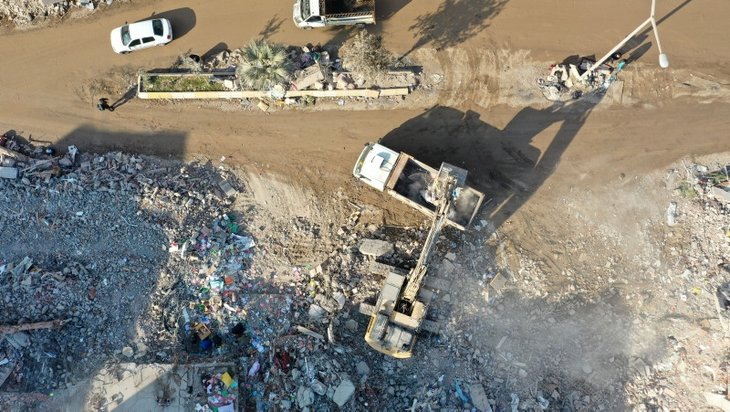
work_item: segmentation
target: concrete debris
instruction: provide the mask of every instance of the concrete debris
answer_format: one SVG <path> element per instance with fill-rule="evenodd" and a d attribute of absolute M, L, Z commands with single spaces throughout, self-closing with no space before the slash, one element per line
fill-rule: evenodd
<path fill-rule="evenodd" d="M 315 84 L 316 82 L 324 80 L 324 77 L 321 70 L 318 65 L 314 65 L 300 71 L 297 77 L 293 83 L 295 90 L 303 90 L 309 88 Z"/>
<path fill-rule="evenodd" d="M 443 325 L 438 335 L 424 334 L 413 358 L 405 361 L 383 357 L 362 342 L 370 318 L 356 313 L 356 306 L 373 302 L 382 280 L 371 274 L 371 260 L 406 270 L 417 260 L 425 229 L 416 227 L 395 228 L 373 225 L 359 204 L 336 199 L 336 209 L 310 209 L 314 218 L 282 213 L 272 199 L 293 202 L 291 188 L 257 197 L 248 191 L 257 186 L 272 190 L 273 181 L 246 183 L 253 176 L 220 166 L 189 164 L 115 152 L 94 155 L 81 150 L 70 164 L 23 146 L 13 148 L 28 159 L 15 158 L 18 179 L 0 179 L 0 238 L 25 246 L 0 249 L 1 324 L 18 326 L 63 319 L 62 327 L 23 332 L 0 341 L 0 379 L 3 393 L 32 387 L 34 391 L 57 394 L 101 373 L 105 385 L 133 383 L 141 369 L 118 361 L 163 365 L 190 364 L 194 359 L 233 363 L 194 378 L 215 393 L 218 410 L 233 409 L 232 395 L 244 393 L 251 409 L 360 410 L 576 410 L 617 410 L 625 406 L 646 404 L 657 410 L 692 410 L 690 400 L 711 392 L 723 376 L 724 339 L 730 319 L 724 294 L 728 273 L 728 207 L 716 199 L 711 188 L 720 184 L 699 179 L 672 197 L 682 215 L 671 228 L 666 226 L 666 200 L 657 203 L 643 224 L 657 227 L 651 253 L 632 247 L 628 258 L 611 230 L 590 224 L 573 238 L 554 241 L 554 253 L 521 253 L 505 233 L 490 230 L 448 233 L 439 241 L 437 274 L 451 285 L 448 294 L 428 289 L 428 317 Z M 196 398 L 192 408 L 178 407 L 170 392 L 192 402 L 176 384 L 152 385 L 144 395 L 180 410 L 213 409 L 207 396 Z M 94 403 L 73 410 L 110 408 L 135 395 L 131 388 L 96 387 Z M 627 333 L 658 344 L 661 350 L 641 352 L 643 360 L 622 339 Z M 652 320 L 662 318 L 662 338 L 640 334 L 657 328 Z M 595 357 L 584 357 L 600 346 L 621 349 Z M 213 182 L 228 182 L 235 191 L 230 193 Z M 504 259 L 489 255 L 492 245 Z M 508 287 L 511 293 L 488 293 Z M 641 273 L 639 282 L 626 273 Z M 317 197 L 317 208 L 327 202 Z"/>
<path fill-rule="evenodd" d="M 375 258 L 382 257 L 392 254 L 394 250 L 393 244 L 389 242 L 381 240 L 375 239 L 365 239 L 359 246 L 359 250 L 363 255 L 377 257 Z"/>
<path fill-rule="evenodd" d="M 11 179 L 17 179 L 18 175 L 18 169 L 15 167 L 0 167 L 0 178 Z"/>
<path fill-rule="evenodd" d="M 61 18 L 74 8 L 83 8 L 92 11 L 103 2 L 108 6 L 112 4 L 112 0 L 80 0 L 76 1 L 64 0 L 15 1 L 0 1 L 0 18 L 5 17 L 20 27 L 28 26 L 38 22 Z"/>
<path fill-rule="evenodd" d="M 667 209 L 666 216 L 666 221 L 668 226 L 675 226 L 676 224 L 677 210 L 677 203 L 675 202 L 671 202 L 668 207 Z"/>
<path fill-rule="evenodd" d="M 355 391 L 355 387 L 353 383 L 348 379 L 344 379 L 337 387 L 333 395 L 332 399 L 339 407 L 343 407 L 352 397 Z"/>
<path fill-rule="evenodd" d="M 316 321 L 320 320 L 325 316 L 327 312 L 320 306 L 316 304 L 311 304 L 308 311 L 308 315 L 310 320 Z"/>
<path fill-rule="evenodd" d="M 469 386 L 469 393 L 471 400 L 472 405 L 476 408 L 481 412 L 493 412 L 487 396 L 482 385 L 477 383 L 474 383 Z"/>
<path fill-rule="evenodd" d="M 317 380 L 314 380 L 311 385 L 312 390 L 318 395 L 322 396 L 326 395 L 327 390 L 327 386 L 325 385 L 321 382 Z"/>
<path fill-rule="evenodd" d="M 314 399 L 314 393 L 312 389 L 308 387 L 300 386 L 297 391 L 297 405 L 301 408 L 309 407 L 313 403 Z"/>
<path fill-rule="evenodd" d="M 231 182 L 226 181 L 222 181 L 218 183 L 218 185 L 224 197 L 229 198 L 235 196 L 237 192 L 230 183 Z"/>
<path fill-rule="evenodd" d="M 714 198 L 726 204 L 730 204 L 730 190 L 721 187 L 715 186 L 714 186 L 710 188 L 710 192 Z"/>
<path fill-rule="evenodd" d="M 32 265 L 32 259 L 26 255 L 23 260 L 13 267 L 10 272 L 14 278 L 17 278 L 24 274 L 29 270 Z"/>
<path fill-rule="evenodd" d="M 321 341 L 325 340 L 324 336 L 309 329 L 305 327 L 298 325 L 296 328 L 299 332 L 306 335 L 317 339 Z"/>
<path fill-rule="evenodd" d="M 498 272 L 490 282 L 490 286 L 496 291 L 501 291 L 499 290 L 503 289 L 507 282 L 507 280 L 504 276 L 499 273 Z"/>
<path fill-rule="evenodd" d="M 19 350 L 25 348 L 29 346 L 31 342 L 28 333 L 24 332 L 17 332 L 12 334 L 6 335 L 5 338 L 14 348 Z"/>
<path fill-rule="evenodd" d="M 361 375 L 367 375 L 370 373 L 370 369 L 366 362 L 362 361 L 361 361 L 357 363 L 356 369 L 358 374 Z"/>

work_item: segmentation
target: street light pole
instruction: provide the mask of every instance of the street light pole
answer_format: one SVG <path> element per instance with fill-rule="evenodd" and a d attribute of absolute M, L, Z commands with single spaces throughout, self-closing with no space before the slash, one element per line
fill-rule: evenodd
<path fill-rule="evenodd" d="M 664 53 L 663 53 L 658 33 L 657 25 L 655 19 L 655 0 L 652 0 L 651 18 L 651 22 L 656 41 L 659 53 L 659 63 L 660 67 L 664 69 L 669 67 L 669 63 L 668 56 Z"/>
<path fill-rule="evenodd" d="M 610 57 L 630 39 L 645 27 L 650 24 L 651 24 L 657 42 L 657 46 L 659 50 L 659 64 L 661 68 L 665 68 L 669 67 L 669 62 L 668 57 L 662 50 L 659 38 L 658 31 L 655 19 L 655 4 L 656 0 L 652 0 L 650 13 L 650 17 L 642 23 L 633 31 L 620 42 L 605 55 L 581 75 L 581 79 L 585 79 L 585 77 L 602 64 Z"/>

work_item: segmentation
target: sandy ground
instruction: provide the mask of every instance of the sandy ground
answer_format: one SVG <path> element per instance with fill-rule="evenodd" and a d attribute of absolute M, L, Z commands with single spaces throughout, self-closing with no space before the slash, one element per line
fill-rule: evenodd
<path fill-rule="evenodd" d="M 290 112 L 267 115 L 256 112 L 222 112 L 217 106 L 191 110 L 190 104 L 151 104 L 133 100 L 112 113 L 94 111 L 92 85 L 112 72 L 165 67 L 180 53 L 190 50 L 201 54 L 224 43 L 232 49 L 259 35 L 288 44 L 341 42 L 349 30 L 299 31 L 290 21 L 290 5 L 286 2 L 191 1 L 187 2 L 159 1 L 116 5 L 96 13 L 93 18 L 67 20 L 54 27 L 4 34 L 0 39 L 0 49 L 10 58 L 0 71 L 0 129 L 13 129 L 40 140 L 72 142 L 85 146 L 121 147 L 177 157 L 201 154 L 216 158 L 224 155 L 231 161 L 302 179 L 306 185 L 321 187 L 320 180 L 328 180 L 327 188 L 344 184 L 351 164 L 363 143 L 381 138 L 404 123 L 420 118 L 422 110 L 391 110 L 379 112 Z M 505 69 L 466 64 L 450 77 L 449 68 L 474 59 L 482 49 L 527 50 L 536 61 L 558 61 L 572 54 L 602 53 L 639 23 L 648 11 L 631 0 L 605 7 L 573 1 L 566 9 L 564 2 L 488 1 L 475 8 L 471 1 L 395 1 L 381 7 L 379 25 L 374 29 L 383 33 L 387 47 L 399 54 L 420 47 L 448 60 L 446 81 L 463 73 Z M 613 170 L 666 165 L 684 153 L 713 153 L 728 146 L 715 133 L 727 128 L 728 106 L 721 104 L 699 105 L 689 102 L 664 101 L 660 110 L 596 110 L 586 117 L 571 144 L 566 146 L 562 161 L 576 161 L 564 168 L 589 175 L 610 165 Z M 727 77 L 730 53 L 721 34 L 730 10 L 730 4 L 720 1 L 707 2 L 665 1 L 657 9 L 660 17 L 680 8 L 660 24 L 663 46 L 672 58 L 673 70 L 694 70 L 720 78 Z M 480 121 L 501 130 L 511 122 L 535 135 L 532 143 L 541 151 L 555 135 L 547 126 L 561 124 L 561 116 L 539 111 L 525 119 L 523 108 L 493 106 L 470 90 L 480 85 L 485 94 L 496 93 L 488 86 L 495 73 L 486 72 L 449 85 L 437 99 L 437 104 L 477 113 Z M 166 47 L 123 56 L 115 55 L 108 46 L 108 30 L 124 22 L 139 20 L 154 13 L 170 16 L 179 28 L 178 38 Z M 656 50 L 652 47 L 640 61 L 654 72 Z M 454 117 L 428 120 L 444 124 L 459 122 Z M 601 21 L 600 33 L 590 34 L 596 21 Z M 461 54 L 450 52 L 451 48 L 462 50 Z M 467 98 L 453 99 L 454 93 Z"/>
<path fill-rule="evenodd" d="M 95 111 L 93 85 L 112 75 L 168 66 L 178 54 L 190 50 L 200 54 L 224 45 L 235 49 L 257 35 L 288 44 L 341 42 L 351 33 L 348 29 L 300 31 L 290 22 L 291 2 L 161 0 L 111 6 L 84 20 L 69 17 L 58 25 L 2 34 L 0 45 L 5 61 L 0 70 L 0 130 L 14 129 L 27 137 L 90 150 L 117 149 L 181 158 L 202 156 L 238 165 L 312 191 L 310 199 L 342 191 L 366 203 L 385 205 L 388 223 L 418 223 L 420 216 L 352 181 L 349 172 L 364 142 L 379 140 L 436 166 L 443 160 L 467 167 L 472 183 L 493 199 L 484 212 L 497 229 L 536 256 L 554 260 L 552 270 L 558 275 L 572 264 L 580 252 L 566 250 L 556 257 L 555 246 L 585 227 L 559 223 L 575 216 L 590 216 L 594 225 L 613 228 L 609 235 L 622 240 L 620 255 L 631 256 L 633 242 L 644 242 L 630 222 L 663 215 L 667 194 L 641 196 L 645 188 L 617 190 L 647 174 L 663 170 L 682 158 L 730 151 L 730 107 L 727 90 L 730 79 L 730 53 L 726 33 L 730 2 L 719 0 L 691 1 L 661 0 L 657 8 L 662 44 L 673 66 L 662 73 L 656 66 L 657 51 L 650 31 L 642 39 L 653 45 L 636 49 L 641 56 L 625 73 L 624 98 L 616 104 L 578 103 L 552 107 L 525 94 L 524 100 L 499 98 L 505 74 L 524 62 L 555 62 L 574 54 L 602 54 L 648 16 L 649 1 L 621 0 L 611 3 L 566 1 L 498 0 L 393 0 L 379 8 L 379 25 L 372 29 L 383 34 L 386 47 L 424 65 L 428 73 L 440 74 L 445 78 L 420 108 L 415 102 L 394 110 L 286 111 L 269 114 L 235 108 L 236 104 L 154 103 L 132 100 L 113 113 Z M 167 47 L 121 56 L 114 55 L 108 43 L 108 31 L 116 25 L 149 17 L 153 12 L 171 17 L 181 35 Z M 601 305 L 589 308 L 585 318 L 600 318 Z M 561 213 L 565 205 L 579 209 L 574 213 Z"/>

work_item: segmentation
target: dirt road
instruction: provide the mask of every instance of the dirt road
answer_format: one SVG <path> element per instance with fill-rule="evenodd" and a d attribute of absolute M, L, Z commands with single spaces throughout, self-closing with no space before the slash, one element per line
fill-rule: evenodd
<path fill-rule="evenodd" d="M 217 106 L 194 109 L 189 105 L 171 104 L 158 105 L 134 100 L 113 113 L 95 111 L 88 84 L 116 70 L 167 67 L 178 54 L 190 50 L 200 54 L 223 45 L 232 49 L 259 35 L 288 44 L 342 42 L 348 30 L 299 31 L 290 21 L 290 2 L 190 1 L 167 1 L 121 3 L 83 20 L 68 20 L 55 27 L 5 34 L 0 39 L 0 49 L 7 58 L 0 72 L 0 126 L 43 140 L 73 142 L 86 146 L 118 147 L 179 157 L 200 154 L 215 158 L 225 156 L 232 162 L 251 164 L 321 187 L 317 182 L 323 178 L 335 185 L 342 184 L 362 143 L 381 138 L 405 122 L 419 117 L 421 111 L 326 112 L 288 112 L 266 115 L 258 112 L 222 111 Z M 649 10 L 638 2 L 624 0 L 610 7 L 574 2 L 566 10 L 564 1 L 532 2 L 526 0 L 473 2 L 456 0 L 446 1 L 390 1 L 378 10 L 380 24 L 374 29 L 383 33 L 387 47 L 402 54 L 415 47 L 479 49 L 486 46 L 530 50 L 535 58 L 558 60 L 570 54 L 602 52 L 638 24 Z M 696 104 L 668 103 L 659 110 L 596 110 L 584 121 L 564 155 L 565 169 L 589 175 L 605 169 L 628 171 L 667 164 L 682 154 L 713 152 L 728 148 L 719 133 L 727 128 L 728 106 Z M 718 0 L 709 2 L 665 1 L 658 6 L 658 18 L 670 14 L 660 25 L 664 49 L 669 53 L 674 68 L 696 67 L 715 76 L 727 75 L 730 52 L 721 35 L 730 7 L 728 3 Z M 125 22 L 142 19 L 154 13 L 172 18 L 179 36 L 167 47 L 121 56 L 113 54 L 108 43 L 108 30 Z M 460 109 L 470 109 L 479 114 L 480 121 L 501 129 L 521 110 L 502 107 L 480 107 L 466 102 Z M 555 133 L 522 117 L 520 129 L 532 135 L 538 148 L 546 146 Z M 657 52 L 652 47 L 641 60 L 652 68 Z M 440 125 L 459 119 L 431 119 Z M 471 163 L 478 158 L 451 160 Z M 599 33 L 590 33 L 600 21 Z"/>

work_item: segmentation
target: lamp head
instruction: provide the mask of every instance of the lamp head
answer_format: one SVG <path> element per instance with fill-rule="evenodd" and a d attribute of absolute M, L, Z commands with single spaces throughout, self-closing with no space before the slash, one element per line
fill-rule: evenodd
<path fill-rule="evenodd" d="M 665 69 L 669 67 L 669 60 L 667 54 L 663 53 L 662 52 L 659 56 L 659 64 L 661 68 Z"/>

